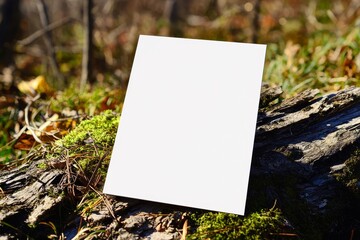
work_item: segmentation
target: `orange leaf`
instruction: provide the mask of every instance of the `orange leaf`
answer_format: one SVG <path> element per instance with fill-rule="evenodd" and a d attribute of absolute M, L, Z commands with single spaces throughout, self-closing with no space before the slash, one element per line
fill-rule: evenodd
<path fill-rule="evenodd" d="M 33 136 L 25 133 L 23 133 L 18 139 L 15 144 L 14 147 L 14 149 L 24 150 L 28 151 L 29 150 L 34 146 L 35 146 L 36 142 Z"/>

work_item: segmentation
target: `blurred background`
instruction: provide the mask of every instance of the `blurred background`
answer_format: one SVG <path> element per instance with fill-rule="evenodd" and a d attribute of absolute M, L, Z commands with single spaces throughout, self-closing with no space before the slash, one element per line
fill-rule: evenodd
<path fill-rule="evenodd" d="M 264 81 L 281 85 L 289 95 L 309 87 L 317 87 L 326 91 L 337 90 L 348 85 L 356 85 L 360 70 L 359 39 L 359 24 L 360 2 L 356 0 L 303 0 L 196 0 L 64 0 L 60 1 L 46 0 L 0 0 L 0 73 L 1 91 L 5 91 L 20 80 L 28 80 L 40 75 L 45 75 L 48 83 L 56 89 L 63 89 L 71 84 L 79 87 L 82 72 L 84 45 L 88 44 L 85 36 L 87 27 L 91 27 L 89 76 L 85 78 L 88 83 L 97 84 L 107 83 L 114 87 L 126 87 L 139 34 L 146 34 L 217 40 L 261 43 L 268 44 L 268 48 Z M 85 20 L 90 3 L 90 22 Z"/>

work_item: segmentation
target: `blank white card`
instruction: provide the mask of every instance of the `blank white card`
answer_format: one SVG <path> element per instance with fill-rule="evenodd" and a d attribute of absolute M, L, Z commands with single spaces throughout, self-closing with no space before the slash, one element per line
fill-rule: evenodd
<path fill-rule="evenodd" d="M 139 39 L 120 122 L 104 188 L 104 193 L 133 198 L 244 215 L 255 132 L 262 76 L 266 49 L 265 45 L 151 36 L 140 35 Z"/>

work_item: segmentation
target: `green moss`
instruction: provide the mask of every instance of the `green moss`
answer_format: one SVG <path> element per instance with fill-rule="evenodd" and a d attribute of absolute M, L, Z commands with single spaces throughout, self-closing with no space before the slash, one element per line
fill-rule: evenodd
<path fill-rule="evenodd" d="M 357 194 L 360 195 L 359 183 L 360 181 L 360 149 L 356 149 L 353 153 L 345 162 L 345 167 L 339 173 L 335 174 L 336 179 L 344 184 L 351 190 Z"/>
<path fill-rule="evenodd" d="M 312 214 L 305 200 L 300 197 L 298 185 L 303 181 L 298 175 L 294 175 L 289 172 L 288 174 L 264 174 L 256 176 L 250 176 L 248 196 L 247 197 L 247 210 L 250 212 L 256 212 L 260 209 L 268 208 L 276 202 L 276 206 L 280 208 L 282 216 L 294 227 L 293 231 L 301 237 L 301 239 L 323 239 L 323 232 L 326 231 L 326 225 L 321 218 Z"/>
<path fill-rule="evenodd" d="M 301 198 L 298 189 L 297 185 L 302 182 L 299 176 L 294 175 L 290 174 L 273 175 L 266 184 L 275 186 L 279 194 L 279 203 L 281 200 L 281 208 L 282 212 L 295 228 L 301 237 L 301 239 L 309 239 L 313 240 L 320 239 L 324 239 L 323 235 L 327 228 L 326 224 L 320 216 L 312 215 L 310 210 L 305 200 Z"/>
<path fill-rule="evenodd" d="M 279 209 L 271 209 L 269 210 L 262 210 L 258 212 L 255 212 L 246 217 L 242 217 L 234 214 L 208 212 L 201 215 L 193 214 L 189 218 L 194 221 L 197 228 L 195 232 L 189 236 L 189 239 L 266 239 L 272 234 L 278 233 L 284 226 L 284 220 Z"/>
<path fill-rule="evenodd" d="M 57 158 L 63 156 L 64 152 L 66 155 L 75 166 L 75 168 L 83 174 L 89 179 L 96 170 L 103 177 L 105 177 L 110 157 L 110 155 L 115 139 L 118 125 L 120 119 L 119 115 L 109 110 L 107 110 L 87 120 L 84 120 L 73 130 L 62 139 L 55 142 L 56 147 L 54 147 L 50 157 L 50 154 L 47 158 Z"/>
<path fill-rule="evenodd" d="M 82 121 L 76 128 L 59 141 L 56 143 L 66 147 L 70 147 L 76 144 L 80 144 L 86 140 L 91 140 L 100 145 L 105 146 L 113 145 L 115 140 L 117 128 L 119 123 L 119 116 L 111 111 L 107 110 L 96 116 L 90 119 Z"/>
<path fill-rule="evenodd" d="M 39 163 L 37 166 L 39 169 L 45 170 L 47 168 L 47 164 L 44 162 Z"/>
<path fill-rule="evenodd" d="M 0 164 L 6 164 L 10 162 L 11 160 L 15 158 L 15 151 L 12 147 L 12 146 L 8 144 L 10 142 L 12 131 L 14 127 L 15 120 L 10 111 L 8 110 L 3 111 L 5 110 L 0 109 Z"/>
<path fill-rule="evenodd" d="M 50 107 L 53 111 L 58 112 L 63 112 L 65 108 L 68 111 L 75 110 L 79 114 L 84 114 L 90 116 L 96 115 L 105 110 L 110 109 L 120 113 L 122 107 L 125 94 L 125 91 L 121 89 L 113 89 L 100 86 L 93 86 L 91 90 L 88 85 L 86 91 L 81 92 L 75 91 L 77 88 L 74 82 L 74 85 L 68 88 L 62 92 L 57 92 L 55 96 L 51 99 L 51 103 Z"/>

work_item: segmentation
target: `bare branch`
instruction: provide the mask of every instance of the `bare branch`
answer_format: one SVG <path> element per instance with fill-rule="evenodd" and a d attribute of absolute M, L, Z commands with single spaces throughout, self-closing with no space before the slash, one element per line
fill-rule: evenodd
<path fill-rule="evenodd" d="M 50 24 L 43 28 L 35 32 L 29 36 L 23 39 L 18 41 L 18 45 L 19 44 L 23 46 L 29 45 L 39 38 L 48 32 L 49 32 L 66 24 L 71 22 L 75 20 L 75 19 L 71 17 L 67 17 L 60 20 Z"/>
<path fill-rule="evenodd" d="M 59 66 L 57 62 L 56 57 L 54 45 L 52 39 L 51 33 L 50 31 L 46 31 L 46 33 L 43 37 L 45 44 L 46 45 L 49 57 L 49 61 L 52 69 L 54 73 L 58 80 L 58 86 L 59 88 L 63 88 L 65 84 L 65 80 L 59 69 Z M 44 0 L 36 0 L 36 4 L 38 9 L 41 22 L 42 25 L 44 29 L 48 27 L 49 25 L 49 19 L 47 9 Z"/>

